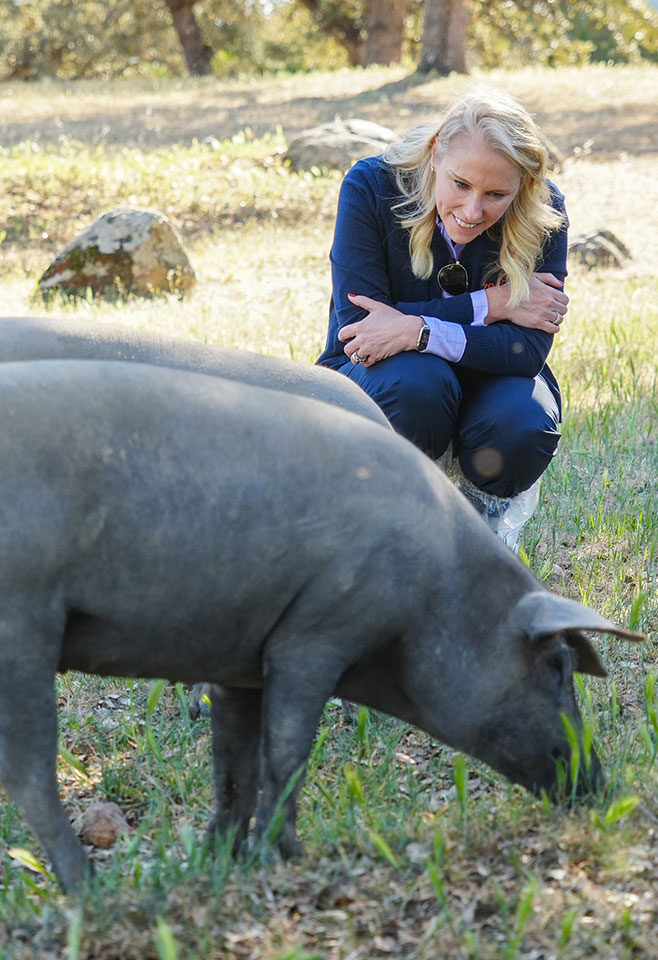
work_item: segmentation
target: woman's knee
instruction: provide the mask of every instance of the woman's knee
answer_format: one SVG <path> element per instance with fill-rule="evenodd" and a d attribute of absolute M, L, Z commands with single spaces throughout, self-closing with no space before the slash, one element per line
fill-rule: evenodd
<path fill-rule="evenodd" d="M 460 448 L 459 459 L 461 470 L 467 478 L 482 490 L 499 497 L 512 497 L 529 488 L 546 470 L 556 452 L 560 436 L 556 430 L 536 433 L 518 432 L 504 437 L 492 436 L 490 441 L 474 449 Z"/>
<path fill-rule="evenodd" d="M 516 396 L 508 397 L 501 403 L 477 404 L 466 411 L 459 432 L 459 456 L 461 469 L 469 480 L 487 492 L 502 497 L 514 496 L 530 487 L 545 471 L 556 452 L 560 437 L 557 405 L 553 397 L 541 387 L 537 390 L 516 390 Z"/>
<path fill-rule="evenodd" d="M 461 386 L 450 364 L 438 357 L 407 352 L 380 362 L 369 368 L 357 366 L 353 371 L 345 370 L 378 404 L 395 429 L 433 458 L 439 457 L 446 449 L 454 432 L 461 400 Z"/>

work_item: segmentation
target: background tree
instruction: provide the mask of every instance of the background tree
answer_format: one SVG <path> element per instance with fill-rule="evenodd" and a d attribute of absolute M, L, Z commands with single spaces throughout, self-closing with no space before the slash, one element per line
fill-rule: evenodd
<path fill-rule="evenodd" d="M 409 5 L 408 0 L 298 0 L 311 14 L 318 28 L 336 40 L 345 49 L 351 66 L 363 66 L 376 63 L 389 64 L 401 61 L 406 13 Z"/>
<path fill-rule="evenodd" d="M 387 43 L 392 48 L 400 17 L 405 21 L 401 46 L 408 56 L 420 50 L 419 67 L 420 72 L 436 70 L 442 73 L 466 70 L 469 62 L 488 68 L 526 64 L 558 65 L 591 61 L 636 62 L 643 59 L 658 60 L 658 14 L 642 0 L 423 0 L 404 0 L 404 14 L 396 13 L 394 0 L 296 0 L 311 14 L 313 27 L 339 42 L 346 51 L 350 65 L 363 65 L 374 62 L 394 62 L 392 54 L 368 49 L 368 38 L 376 22 L 382 35 L 389 28 Z M 375 7 L 380 2 L 384 5 L 381 17 Z M 382 38 L 374 42 L 383 49 Z"/>
<path fill-rule="evenodd" d="M 398 63 L 402 58 L 402 53 L 405 21 L 408 7 L 408 0 L 368 0 L 367 8 L 366 33 L 365 64 L 385 64 Z"/>
<path fill-rule="evenodd" d="M 209 45 L 202 42 L 201 33 L 198 26 L 193 9 L 198 0 L 165 0 L 171 14 L 174 26 L 183 49 L 189 73 L 193 75 L 203 75 L 211 72 L 212 49 Z"/>
<path fill-rule="evenodd" d="M 469 57 L 484 68 L 538 64 L 552 66 L 598 62 L 632 63 L 644 60 L 658 62 L 658 14 L 642 0 L 510 0 L 506 2 L 486 0 L 469 0 L 470 14 L 468 43 Z"/>
<path fill-rule="evenodd" d="M 363 65 L 365 45 L 365 21 L 363 4 L 359 2 L 344 2 L 340 0 L 298 0 L 311 14 L 315 26 L 322 32 L 336 40 L 345 50 L 351 67 Z"/>
<path fill-rule="evenodd" d="M 82 78 L 97 75 L 109 76 L 129 70 L 130 66 L 139 63 L 161 63 L 167 70 L 174 69 L 176 57 L 168 38 L 171 29 L 167 21 L 166 7 L 143 0 L 114 0 L 111 4 L 97 0 L 8 0 L 0 0 L 0 16 L 4 25 L 0 38 L 0 62 L 4 78 L 29 80 L 41 76 L 57 76 L 63 78 Z"/>
<path fill-rule="evenodd" d="M 275 0 L 272 10 L 265 19 L 261 65 L 264 69 L 311 70 L 335 69 L 345 66 L 365 66 L 371 63 L 393 63 L 410 59 L 412 44 L 410 40 L 410 24 L 415 21 L 413 9 L 421 0 L 322 0 Z"/>
<path fill-rule="evenodd" d="M 421 56 L 418 68 L 419 73 L 427 73 L 433 70 L 446 74 L 454 71 L 462 73 L 467 71 L 466 48 L 468 17 L 467 0 L 424 0 L 424 7 Z"/>
<path fill-rule="evenodd" d="M 73 79 L 95 76 L 110 77 L 122 75 L 179 75 L 191 70 L 167 0 L 59 0 L 0 0 L 0 16 L 3 27 L 0 37 L 0 79 L 30 79 L 45 76 Z M 256 69 L 261 57 L 263 25 L 266 19 L 261 5 L 247 0 L 194 0 L 194 13 L 202 49 L 200 62 L 211 63 L 225 73 Z M 180 18 L 184 19 L 186 11 L 180 10 Z"/>
<path fill-rule="evenodd" d="M 410 65 L 420 55 L 420 70 L 463 70 L 469 62 L 487 69 L 528 64 L 561 65 L 600 61 L 622 63 L 658 61 L 658 14 L 639 0 L 424 0 L 378 0 L 275 0 L 267 9 L 261 0 L 108 0 L 0 0 L 0 79 L 30 79 L 46 75 L 66 79 L 120 76 L 167 76 L 208 71 L 222 77 L 254 72 L 312 70 L 406 59 Z M 175 13 L 180 25 L 187 19 L 189 33 L 176 29 Z"/>

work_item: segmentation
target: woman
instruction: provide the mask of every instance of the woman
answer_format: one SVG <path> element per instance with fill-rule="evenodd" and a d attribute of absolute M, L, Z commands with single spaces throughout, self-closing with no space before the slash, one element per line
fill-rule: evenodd
<path fill-rule="evenodd" d="M 348 173 L 341 188 L 331 260 L 333 288 L 327 346 L 318 363 L 335 368 L 357 382 L 378 403 L 395 428 L 436 460 L 453 444 L 453 451 L 481 506 L 505 504 L 534 485 L 554 456 L 559 438 L 560 392 L 546 359 L 569 302 L 562 286 L 566 275 L 567 223 L 562 194 L 546 180 L 547 153 L 532 118 L 516 100 L 496 91 L 474 91 L 459 99 L 437 125 L 416 127 L 381 156 L 359 161 Z"/>

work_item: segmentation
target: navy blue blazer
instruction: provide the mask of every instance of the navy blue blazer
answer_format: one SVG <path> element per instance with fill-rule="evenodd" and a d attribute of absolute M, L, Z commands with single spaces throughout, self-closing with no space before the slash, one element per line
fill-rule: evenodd
<path fill-rule="evenodd" d="M 428 279 L 420 279 L 412 274 L 408 242 L 408 231 L 402 228 L 391 208 L 400 198 L 393 171 L 380 156 L 358 161 L 346 175 L 340 190 L 334 238 L 330 254 L 332 273 L 332 293 L 327 344 L 317 363 L 334 368 L 345 364 L 344 344 L 336 337 L 341 326 L 363 319 L 367 312 L 349 302 L 347 294 L 351 292 L 387 303 L 406 314 L 435 316 L 464 325 L 466 344 L 463 358 L 455 365 L 489 373 L 534 377 L 541 372 L 560 404 L 559 387 L 546 362 L 554 337 L 542 331 L 526 329 L 505 320 L 486 326 L 471 326 L 473 315 L 471 297 L 467 294 L 443 299 L 436 275 L 440 267 L 454 259 L 439 230 L 435 230 L 431 244 L 435 268 Z M 481 289 L 492 280 L 491 269 L 496 264 L 500 243 L 495 227 L 466 244 L 460 257 L 469 274 L 469 292 Z M 568 222 L 564 208 L 564 196 L 550 183 L 553 206 L 564 213 L 564 225 L 550 236 L 542 249 L 536 271 L 551 273 L 562 281 L 566 277 L 567 239 Z"/>

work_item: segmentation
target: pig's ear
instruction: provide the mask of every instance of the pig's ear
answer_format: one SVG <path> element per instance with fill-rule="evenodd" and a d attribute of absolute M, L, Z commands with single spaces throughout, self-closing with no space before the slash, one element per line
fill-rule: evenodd
<path fill-rule="evenodd" d="M 539 641 L 546 639 L 558 633 L 564 633 L 567 641 L 576 652 L 578 672 L 605 677 L 607 673 L 596 651 L 581 631 L 590 631 L 613 634 L 628 639 L 641 642 L 647 639 L 643 634 L 620 627 L 604 617 L 575 601 L 542 590 L 532 592 L 523 597 L 517 605 L 515 613 L 518 617 L 523 629 L 531 639 Z"/>
<path fill-rule="evenodd" d="M 576 653 L 576 664 L 574 669 L 578 672 L 600 677 L 607 677 L 608 673 L 599 657 L 595 649 L 586 637 L 580 631 L 566 631 L 565 636 L 568 643 Z"/>
<path fill-rule="evenodd" d="M 537 590 L 526 594 L 517 604 L 515 615 L 525 631 L 532 638 L 538 640 L 560 632 L 589 631 L 608 633 L 643 643 L 647 639 L 645 635 L 619 626 L 592 610 L 573 600 L 556 595 L 544 590 Z"/>

